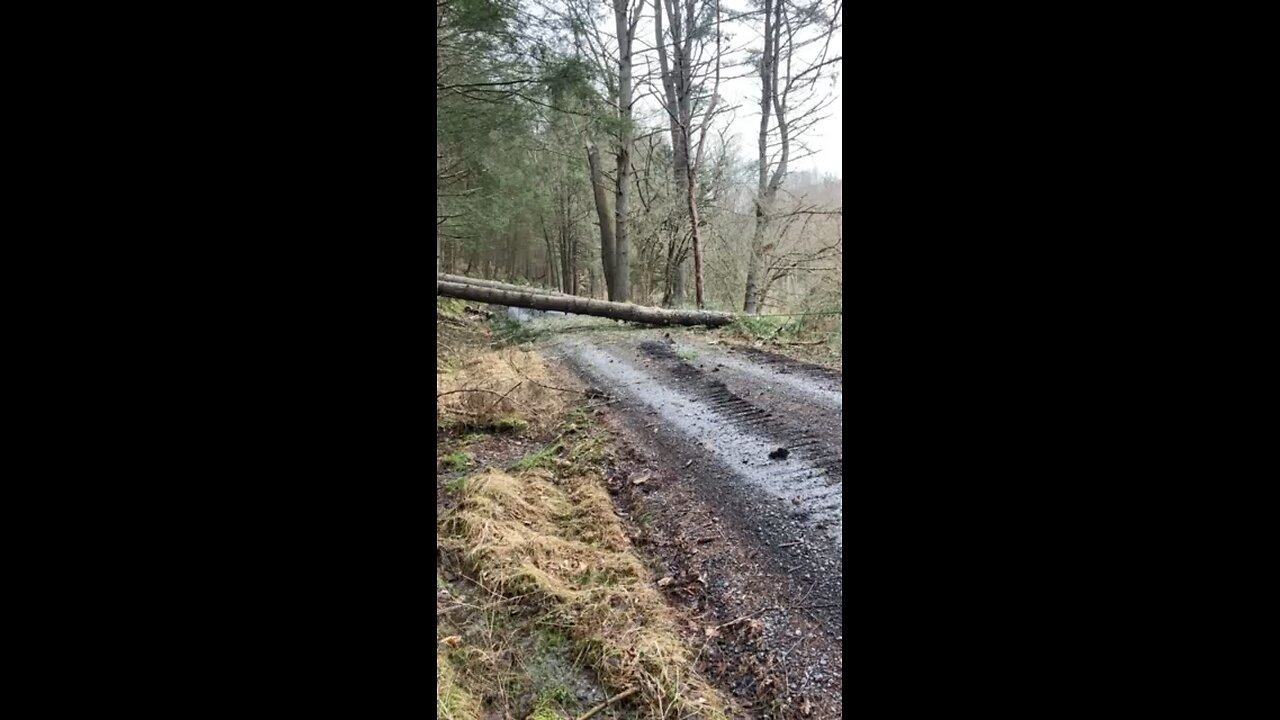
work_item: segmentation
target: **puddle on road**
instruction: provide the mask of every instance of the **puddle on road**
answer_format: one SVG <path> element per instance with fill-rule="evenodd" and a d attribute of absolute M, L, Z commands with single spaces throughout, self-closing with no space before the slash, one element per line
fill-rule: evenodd
<path fill-rule="evenodd" d="M 692 396 L 663 384 L 663 378 L 635 366 L 636 361 L 593 345 L 573 343 L 562 346 L 567 359 L 595 380 L 601 390 L 649 406 L 669 429 L 697 442 L 732 476 L 741 479 L 769 496 L 785 513 L 801 517 L 807 526 L 823 532 L 836 543 L 837 548 L 842 547 L 842 489 L 828 478 L 825 471 L 811 460 L 803 448 L 795 446 L 785 460 L 769 460 L 769 453 L 778 447 L 778 443 L 736 428 L 731 418 Z"/>

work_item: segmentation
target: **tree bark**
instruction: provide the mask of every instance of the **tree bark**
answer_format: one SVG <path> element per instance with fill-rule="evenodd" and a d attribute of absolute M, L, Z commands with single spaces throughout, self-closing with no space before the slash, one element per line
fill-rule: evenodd
<path fill-rule="evenodd" d="M 576 228 L 571 228 L 570 235 L 569 276 L 569 281 L 567 286 L 565 292 L 572 295 L 578 294 L 578 242 L 576 232 Z"/>
<path fill-rule="evenodd" d="M 761 120 L 758 138 L 758 179 L 756 205 L 756 224 L 753 234 L 743 309 L 744 313 L 755 314 L 759 312 L 759 274 L 763 259 L 763 245 L 773 203 L 787 170 L 789 142 L 784 108 L 780 100 L 778 90 L 778 66 L 783 7 L 783 0 L 763 0 L 765 23 L 765 46 L 761 62 L 762 93 L 761 98 Z M 779 162 L 772 175 L 768 174 L 768 129 L 771 110 L 777 113 L 781 145 Z"/>
<path fill-rule="evenodd" d="M 474 285 L 449 282 L 437 280 L 437 295 L 507 306 L 522 307 L 546 311 L 556 311 L 605 317 L 621 320 L 660 325 L 703 325 L 713 327 L 732 323 L 736 317 L 731 314 L 708 311 L 670 310 L 623 303 L 609 302 L 573 296 L 560 296 L 524 291 L 511 291 Z"/>
<path fill-rule="evenodd" d="M 631 166 L 630 155 L 633 133 L 632 126 L 632 41 L 639 14 L 633 21 L 628 16 L 628 0 L 614 0 L 615 17 L 619 47 L 619 117 L 621 126 L 617 156 L 616 201 L 615 206 L 616 228 L 616 262 L 613 272 L 614 291 L 611 299 L 625 303 L 629 298 L 629 285 L 630 273 L 629 258 L 630 244 L 628 224 L 628 212 L 631 178 Z"/>
<path fill-rule="evenodd" d="M 685 304 L 686 290 L 686 271 L 685 262 L 681 251 L 669 264 L 671 268 L 672 276 L 671 295 L 671 305 L 675 307 L 681 307 Z"/>
<path fill-rule="evenodd" d="M 446 274 L 438 274 L 437 278 L 438 282 L 443 282 L 472 285 L 482 287 L 521 292 L 528 292 L 560 296 L 569 296 L 566 294 L 558 291 L 528 286 L 519 285 L 489 280 L 477 279 L 458 275 Z"/>
<path fill-rule="evenodd" d="M 441 200 L 438 193 L 437 200 L 437 273 L 441 272 L 441 236 L 439 216 L 443 214 Z M 437 162 L 439 168 L 439 159 Z"/>
<path fill-rule="evenodd" d="M 761 116 L 758 138 L 758 172 L 757 195 L 755 205 L 755 227 L 753 232 L 746 284 L 743 311 L 748 314 L 756 314 L 758 310 L 758 276 L 760 267 L 765 224 L 767 219 L 766 208 L 769 115 L 772 108 L 771 86 L 773 53 L 772 2 L 781 0 L 763 0 L 765 25 L 764 36 L 765 47 L 761 57 L 761 76 L 762 86 L 760 102 Z"/>
<path fill-rule="evenodd" d="M 703 272 L 703 248 L 700 233 L 696 193 L 697 185 L 697 172 L 702 163 L 707 131 L 715 115 L 715 111 L 719 98 L 721 44 L 720 9 L 719 0 L 715 0 L 716 35 L 715 68 L 715 79 L 709 103 L 702 124 L 696 152 L 689 168 L 689 178 L 688 199 L 694 258 L 695 274 L 696 304 L 700 310 L 704 307 Z M 690 21 L 692 24 L 692 0 L 688 0 L 690 9 Z M 692 126 L 690 126 L 686 141 L 692 138 Z M 691 26 L 690 35 L 694 31 Z"/>
<path fill-rule="evenodd" d="M 704 306 L 703 277 L 703 260 L 701 239 L 698 224 L 698 211 L 695 194 L 696 182 L 691 168 L 689 183 L 687 189 L 687 202 L 690 215 L 694 263 L 696 307 L 701 310 Z"/>
<path fill-rule="evenodd" d="M 656 46 L 666 102 L 665 107 L 671 132 L 673 176 L 678 196 L 684 196 L 684 186 L 687 181 L 687 167 L 688 157 L 684 143 L 685 134 L 681 126 L 676 78 L 676 71 L 681 71 L 680 64 L 681 33 L 679 28 L 678 15 L 673 14 L 673 51 L 676 55 L 677 67 L 673 70 L 668 59 L 667 43 L 664 37 L 663 24 L 663 0 L 654 0 Z M 672 13 L 669 4 L 665 12 Z"/>
<path fill-rule="evenodd" d="M 543 234 L 547 252 L 546 262 L 547 270 L 547 281 L 550 286 L 555 287 L 560 287 L 560 282 L 558 272 L 558 264 L 551 237 L 546 228 L 545 218 L 540 217 Z"/>
<path fill-rule="evenodd" d="M 607 295 L 610 300 L 616 299 L 613 272 L 616 261 L 614 226 L 611 220 L 604 188 L 604 181 L 600 164 L 598 149 L 594 144 L 589 142 L 586 146 L 589 169 L 593 190 L 593 195 L 600 227 L 602 264 L 605 279 Z"/>
<path fill-rule="evenodd" d="M 571 294 L 576 294 L 575 241 L 573 237 L 573 230 L 567 219 L 562 232 L 563 242 L 562 259 L 561 288 L 564 293 Z"/>
<path fill-rule="evenodd" d="M 686 198 L 689 179 L 688 165 L 689 159 L 686 142 L 687 134 L 682 117 L 682 98 L 689 94 L 684 83 L 686 63 L 683 56 L 684 33 L 680 15 L 677 11 L 676 0 L 654 0 L 655 45 L 659 60 L 659 67 L 665 98 L 664 108 L 666 112 L 671 135 L 673 180 L 678 203 Z M 685 269 L 683 260 L 676 260 L 682 243 L 679 234 L 674 234 L 669 238 L 665 304 L 678 307 L 683 305 L 685 294 Z M 677 204 L 672 212 L 673 221 L 678 225 L 685 219 L 685 214 Z M 664 14 L 671 20 L 670 42 L 666 39 L 663 24 Z"/>

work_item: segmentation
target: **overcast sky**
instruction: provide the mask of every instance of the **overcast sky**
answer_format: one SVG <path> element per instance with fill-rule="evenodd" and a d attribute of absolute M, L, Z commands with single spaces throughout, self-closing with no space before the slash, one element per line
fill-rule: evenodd
<path fill-rule="evenodd" d="M 815 155 L 802 159 L 790 169 L 797 171 L 807 170 L 842 178 L 842 76 L 838 74 L 834 86 L 829 90 L 835 93 L 834 103 L 823 113 L 829 116 L 809 130 L 805 138 L 811 149 L 817 151 Z M 731 134 L 737 135 L 739 152 L 748 154 L 754 159 L 757 153 L 756 148 L 760 117 L 759 109 L 760 81 L 758 77 L 739 78 L 722 86 L 722 94 L 730 105 L 741 105 L 731 125 Z M 832 39 L 829 53 L 831 57 L 842 55 L 841 31 L 837 30 Z M 842 66 L 842 62 L 834 65 L 838 73 Z"/>
<path fill-rule="evenodd" d="M 820 85 L 824 92 L 834 94 L 834 102 L 822 113 L 828 117 L 807 131 L 803 139 L 815 153 L 790 164 L 790 171 L 813 171 L 842 178 L 842 62 L 828 67 L 835 77 L 834 85 L 826 79 Z M 744 76 L 722 81 L 720 94 L 724 98 L 722 107 L 738 106 L 732 117 L 722 115 L 717 122 L 729 125 L 729 135 L 736 137 L 736 148 L 740 157 L 755 161 L 760 118 L 759 108 L 760 78 L 739 67 L 731 72 Z M 738 21 L 726 27 L 733 37 L 728 44 L 739 51 L 725 59 L 725 64 L 741 63 L 745 59 L 741 49 L 747 47 L 763 50 L 763 30 L 757 17 L 748 21 Z M 635 49 L 636 75 L 643 75 L 649 62 L 656 71 L 657 59 L 651 50 L 653 40 L 652 3 L 647 3 L 642 21 L 637 31 L 638 44 Z M 651 97 L 639 97 L 635 103 L 638 114 L 659 112 L 656 100 Z M 836 30 L 831 40 L 827 58 L 842 56 L 842 30 Z M 820 46 L 812 45 L 798 52 L 797 65 L 802 61 L 812 62 L 820 50 Z M 723 12 L 730 14 L 745 9 L 745 3 L 727 0 L 722 4 Z M 612 17 L 605 16 L 601 25 L 608 32 Z M 791 156 L 799 154 L 794 148 Z"/>

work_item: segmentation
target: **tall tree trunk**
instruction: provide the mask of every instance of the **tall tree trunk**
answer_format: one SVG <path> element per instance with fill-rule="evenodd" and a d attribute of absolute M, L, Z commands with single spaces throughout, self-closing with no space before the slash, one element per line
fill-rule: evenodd
<path fill-rule="evenodd" d="M 539 218 L 543 224 L 543 240 L 547 242 L 547 283 L 549 287 L 562 287 L 559 283 L 559 259 L 552 246 L 552 237 L 547 230 L 547 218 L 539 214 Z"/>
<path fill-rule="evenodd" d="M 516 278 L 516 270 L 517 248 L 514 223 L 509 223 L 506 248 L 507 260 L 507 280 L 513 282 Z"/>
<path fill-rule="evenodd" d="M 701 128 L 695 156 L 689 167 L 689 180 L 687 192 L 694 259 L 696 304 L 699 309 L 704 308 L 703 271 L 703 249 L 700 232 L 696 192 L 697 184 L 697 172 L 702 163 L 707 131 L 715 115 L 715 111 L 719 98 L 721 42 L 719 0 L 716 0 L 715 14 L 716 20 L 715 30 L 716 36 L 715 71 L 715 80 L 709 104 L 706 109 Z M 692 36 L 693 10 L 693 0 L 687 0 L 689 10 L 690 34 Z M 686 128 L 687 140 L 691 139 L 692 116 Z"/>
<path fill-rule="evenodd" d="M 758 180 L 755 207 L 755 223 L 749 260 L 743 311 L 749 314 L 759 313 L 759 277 L 763 256 L 763 245 L 773 198 L 777 188 L 769 181 L 768 166 L 768 129 L 771 110 L 778 106 L 776 94 L 778 24 L 775 19 L 775 12 L 780 10 L 783 0 L 763 0 L 765 24 L 765 46 L 761 61 L 761 118 L 758 139 Z M 783 159 L 778 169 L 785 173 L 786 150 L 784 137 Z M 782 177 L 775 171 L 775 179 L 780 183 Z"/>
<path fill-rule="evenodd" d="M 571 226 L 569 232 L 570 242 L 570 246 L 568 258 L 569 266 L 568 273 L 570 289 L 567 292 L 572 295 L 577 295 L 578 291 L 578 241 L 576 233 L 576 226 Z"/>
<path fill-rule="evenodd" d="M 526 281 L 532 282 L 533 278 L 533 240 L 531 230 L 526 226 L 521 225 L 524 232 L 524 241 L 519 245 L 522 247 L 525 261 L 524 276 Z"/>
<path fill-rule="evenodd" d="M 572 250 L 570 235 L 571 230 L 567 226 L 562 226 L 561 233 L 561 275 L 562 289 L 564 293 L 574 294 L 575 287 L 574 276 L 574 271 L 571 254 Z"/>
<path fill-rule="evenodd" d="M 663 36 L 663 0 L 654 0 L 656 45 L 666 101 L 665 108 L 670 128 L 672 147 L 673 178 L 677 191 L 677 197 L 683 197 L 687 180 L 688 155 L 685 142 L 685 133 L 681 125 L 679 95 L 677 91 L 677 74 L 684 75 L 681 66 L 681 37 L 679 15 L 672 13 L 670 4 L 664 9 L 672 17 L 673 39 L 673 53 L 675 54 L 676 66 L 673 70 L 668 59 L 667 43 Z M 670 3 L 676 0 L 664 0 Z"/>
<path fill-rule="evenodd" d="M 676 307 L 682 307 L 685 303 L 685 299 L 687 295 L 686 288 L 687 270 L 686 263 L 682 252 L 677 254 L 674 264 L 673 295 L 673 305 Z"/>
<path fill-rule="evenodd" d="M 615 300 L 615 283 L 613 277 L 613 272 L 616 261 L 614 226 L 611 220 L 604 188 L 604 181 L 597 147 L 589 141 L 586 146 L 590 176 L 593 189 L 593 194 L 601 235 L 601 256 L 607 295 L 610 300 Z"/>
<path fill-rule="evenodd" d="M 676 198 L 683 198 L 687 195 L 688 175 L 688 156 L 685 130 L 682 124 L 680 99 L 685 92 L 679 79 L 684 76 L 682 59 L 683 37 L 681 18 L 674 5 L 677 0 L 654 0 L 655 46 L 658 52 L 659 64 L 665 99 L 665 108 L 671 136 L 673 180 Z M 668 244 L 664 305 L 679 307 L 685 302 L 685 268 L 681 258 L 679 235 L 673 235 Z M 682 224 L 685 214 L 678 204 L 672 212 L 672 220 L 678 226 Z M 663 28 L 664 14 L 671 19 L 671 43 L 665 38 Z"/>
<path fill-rule="evenodd" d="M 719 82 L 720 25 L 718 0 L 716 4 L 716 23 L 713 27 L 716 37 L 716 79 L 707 108 L 702 116 L 702 128 L 695 159 L 693 133 L 693 95 L 695 91 L 694 60 L 694 39 L 701 33 L 697 26 L 698 0 L 655 0 L 655 22 L 656 44 L 672 137 L 674 185 L 685 212 L 676 211 L 675 216 L 689 223 L 693 253 L 696 304 L 700 309 L 705 303 L 703 284 L 703 248 L 699 225 L 697 203 L 697 174 L 705 143 L 705 134 L 714 116 Z M 670 44 L 664 36 L 662 25 L 664 12 L 670 23 Z M 668 63 L 667 46 L 670 46 L 672 63 Z M 683 275 L 684 269 L 682 264 L 679 271 Z"/>
<path fill-rule="evenodd" d="M 441 228 L 440 230 L 441 221 L 440 217 L 444 214 L 442 208 L 442 204 L 438 188 L 437 190 L 437 219 L 436 223 L 437 227 L 437 273 L 441 272 Z M 438 150 L 437 171 L 439 177 L 440 160 Z M 439 183 L 439 179 L 437 179 L 437 188 Z"/>
<path fill-rule="evenodd" d="M 678 246 L 680 240 L 678 236 L 672 236 L 667 243 L 667 253 L 664 268 L 664 289 L 662 305 L 669 307 L 679 307 L 684 304 L 685 292 L 685 270 L 683 262 L 683 253 Z"/>
<path fill-rule="evenodd" d="M 698 224 L 698 212 L 695 194 L 696 182 L 691 171 L 687 191 L 687 203 L 690 216 L 693 250 L 696 305 L 698 309 L 704 308 L 703 275 L 703 263 L 701 239 Z"/>
<path fill-rule="evenodd" d="M 557 198 L 557 206 L 559 248 L 558 261 L 560 265 L 561 290 L 569 293 L 571 274 L 569 264 L 569 253 L 570 249 L 569 236 L 570 212 L 567 201 L 568 192 L 562 180 Z"/>
<path fill-rule="evenodd" d="M 443 209 L 440 194 L 440 176 L 442 172 L 441 160 L 443 155 L 442 147 L 438 142 L 437 147 L 437 181 L 436 185 L 437 199 L 437 273 L 441 273 L 441 233 L 440 226 L 442 221 Z M 437 38 L 439 38 L 444 16 L 443 4 L 437 4 Z M 441 81 L 441 47 L 437 40 L 437 81 Z M 437 103 L 441 92 L 437 90 Z"/>
<path fill-rule="evenodd" d="M 614 300 L 626 303 L 629 299 L 630 266 L 629 261 L 630 244 L 628 224 L 628 213 L 631 179 L 631 167 L 630 154 L 633 136 L 632 121 L 632 41 L 639 18 L 639 12 L 634 19 L 628 17 L 628 0 L 614 0 L 615 17 L 619 47 L 619 107 L 620 131 L 617 157 L 616 202 L 615 207 L 616 229 L 616 261 L 613 274 Z"/>

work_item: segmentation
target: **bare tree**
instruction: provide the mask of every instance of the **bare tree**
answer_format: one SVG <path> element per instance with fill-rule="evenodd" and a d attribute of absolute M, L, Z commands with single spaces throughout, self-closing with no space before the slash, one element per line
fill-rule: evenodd
<path fill-rule="evenodd" d="M 772 242 L 765 246 L 766 261 L 761 266 L 760 275 L 762 279 L 759 295 L 762 303 L 766 300 L 776 300 L 772 294 L 775 284 L 781 282 L 788 286 L 796 275 L 805 275 L 838 273 L 842 254 L 840 225 L 842 209 L 828 209 L 798 200 L 794 210 L 775 213 L 774 218 L 782 223 Z M 803 278 L 799 284 L 801 291 L 811 288 L 814 282 Z"/>
<path fill-rule="evenodd" d="M 823 118 L 820 114 L 835 97 L 821 93 L 816 84 L 826 70 L 842 58 L 827 58 L 830 37 L 837 26 L 839 5 L 831 16 L 820 3 L 800 4 L 790 0 L 762 0 L 764 25 L 764 47 L 759 63 L 761 86 L 757 189 L 755 205 L 755 227 L 753 232 L 743 308 L 746 313 L 759 313 L 761 290 L 761 273 L 767 251 L 765 241 L 778 193 L 786 177 L 796 139 Z M 815 59 L 805 62 L 801 59 L 801 49 L 816 44 L 822 46 Z M 815 30 L 817 37 L 804 37 Z"/>
<path fill-rule="evenodd" d="M 590 2 L 583 0 L 572 0 L 565 5 L 565 18 L 573 29 L 575 39 L 583 44 L 587 55 L 603 83 L 608 103 L 615 109 L 614 122 L 608 124 L 615 139 L 612 150 L 616 161 L 612 179 L 614 188 L 613 227 L 611 232 L 605 229 L 609 212 L 602 191 L 606 175 L 597 153 L 593 156 L 593 144 L 588 140 L 588 161 L 595 192 L 597 212 L 601 217 L 601 264 L 610 301 L 626 302 L 630 296 L 630 205 L 634 172 L 631 157 L 634 135 L 632 112 L 634 100 L 632 47 L 644 0 L 635 0 L 635 5 L 629 6 L 627 0 L 612 0 L 615 36 L 610 39 L 597 24 L 597 16 Z"/>
<path fill-rule="evenodd" d="M 698 170 L 704 155 L 706 134 L 717 112 L 722 56 L 719 0 L 654 0 L 655 45 L 658 55 L 663 91 L 660 101 L 667 116 L 673 147 L 673 176 L 677 195 L 684 206 L 683 218 L 689 225 L 695 269 L 695 297 L 698 308 L 704 307 L 703 244 L 699 227 L 698 194 Z M 682 253 L 676 245 L 682 238 L 677 235 L 672 238 L 673 245 L 668 253 L 669 267 L 683 260 Z M 715 46 L 709 58 L 705 57 L 713 37 Z M 713 77 L 710 93 L 705 90 L 706 81 Z M 669 25 L 664 29 L 664 15 Z M 680 273 L 678 266 L 669 268 Z"/>

